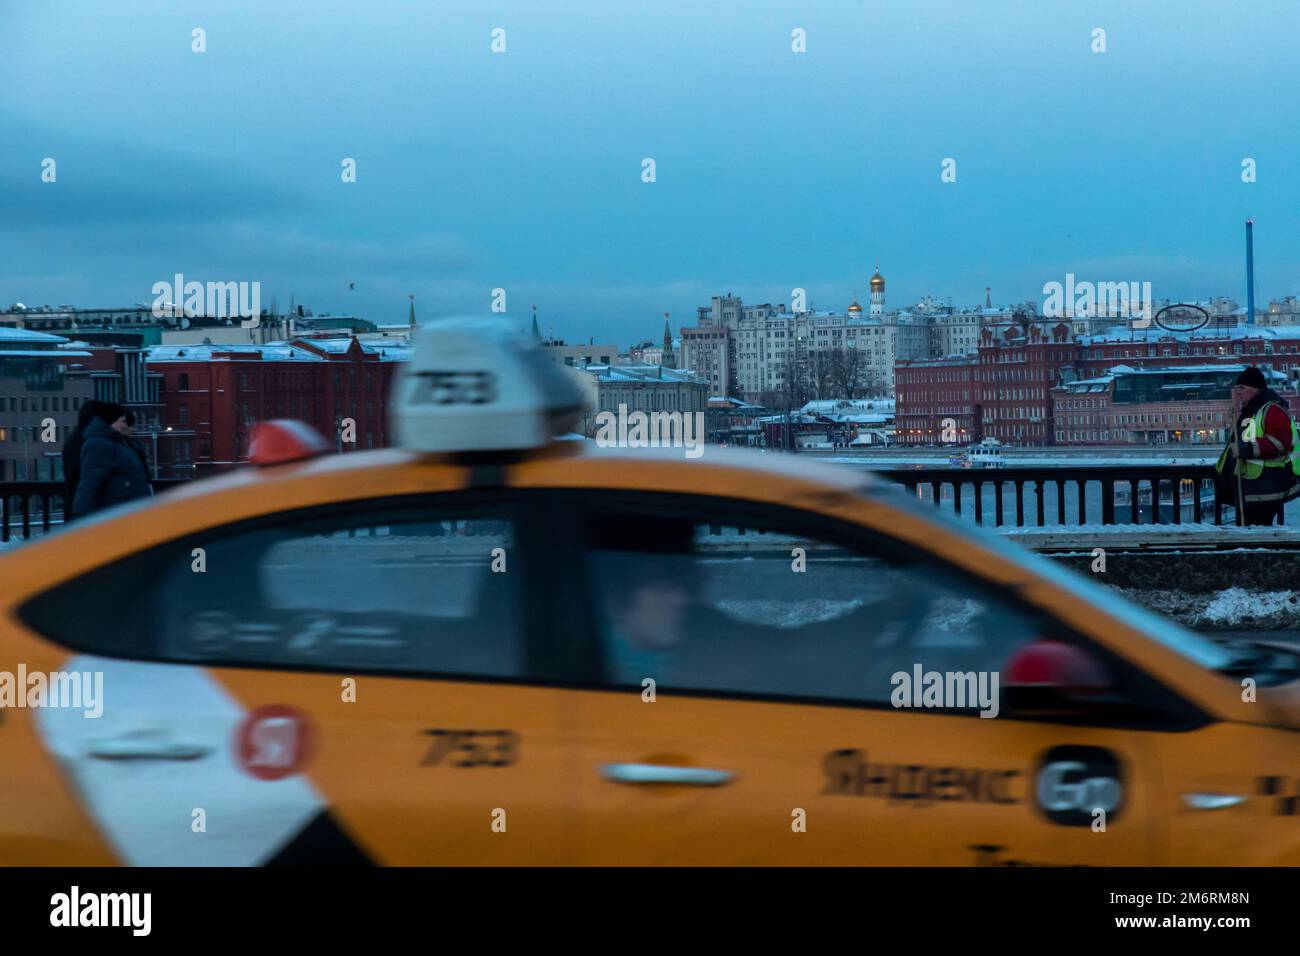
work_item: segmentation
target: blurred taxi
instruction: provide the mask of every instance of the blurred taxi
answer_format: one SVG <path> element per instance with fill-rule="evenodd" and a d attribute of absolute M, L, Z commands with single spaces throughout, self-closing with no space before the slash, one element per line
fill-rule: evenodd
<path fill-rule="evenodd" d="M 108 512 L 0 557 L 0 756 L 10 784 L 0 790 L 0 864 L 1063 864 L 1300 864 L 1300 703 L 1295 654 L 1280 646 L 1214 644 L 1130 604 L 1072 572 L 917 505 L 891 485 L 849 468 L 711 447 L 698 459 L 678 449 L 605 448 L 551 437 L 573 427 L 583 399 L 571 376 L 534 347 L 491 326 L 466 320 L 428 329 L 393 394 L 400 449 L 330 455 L 305 425 L 266 422 L 257 432 L 251 466 Z"/>

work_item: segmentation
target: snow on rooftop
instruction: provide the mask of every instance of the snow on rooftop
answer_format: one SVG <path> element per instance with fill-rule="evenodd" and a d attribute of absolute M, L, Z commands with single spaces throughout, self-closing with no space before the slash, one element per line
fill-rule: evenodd
<path fill-rule="evenodd" d="M 1184 340 L 1196 339 L 1201 340 L 1272 339 L 1300 339 L 1300 326 L 1292 325 L 1267 326 L 1238 322 L 1231 326 L 1212 323 L 1194 331 L 1171 331 L 1155 325 L 1145 329 L 1131 329 L 1124 326 L 1098 333 L 1080 336 L 1078 341 L 1083 345 L 1120 342 L 1153 343 L 1161 339 Z"/>
<path fill-rule="evenodd" d="M 311 347 L 327 352 L 341 354 L 347 352 L 351 345 L 352 337 L 338 337 L 320 338 L 303 336 L 299 341 L 309 343 Z"/>
<path fill-rule="evenodd" d="M 1243 364 L 1204 364 L 1136 369 L 1126 365 L 1113 366 L 1104 374 L 1086 379 L 1080 379 L 1063 383 L 1063 387 L 1068 391 L 1093 390 L 1110 384 L 1117 377 L 1123 375 L 1147 375 L 1196 374 L 1209 372 L 1224 373 L 1239 373 L 1248 367 Z M 1163 384 L 1161 389 L 1177 389 L 1184 388 L 1193 383 L 1183 381 Z M 1287 378 L 1286 374 L 1274 369 L 1269 369 L 1265 373 L 1276 380 L 1283 381 Z"/>
<path fill-rule="evenodd" d="M 63 343 L 69 341 L 65 337 L 53 334 L 24 329 L 10 328 L 0 328 L 0 342 L 47 343 Z"/>
<path fill-rule="evenodd" d="M 169 361 L 211 361 L 233 357 L 244 357 L 266 361 L 281 360 L 308 361 L 325 361 L 322 357 L 306 350 L 286 345 L 270 343 L 261 345 L 241 344 L 191 344 L 150 346 L 147 350 L 147 359 L 149 363 Z"/>
<path fill-rule="evenodd" d="M 61 359 L 69 357 L 83 357 L 88 358 L 92 356 L 92 352 L 84 351 L 57 349 L 47 350 L 34 350 L 0 349 L 0 359 L 15 357 L 28 357 Z"/>
<path fill-rule="evenodd" d="M 328 359 L 296 342 L 275 341 L 262 344 L 239 343 L 235 344 L 210 343 L 157 345 L 147 348 L 147 361 L 152 362 L 183 361 L 211 361 L 245 357 L 265 361 L 324 362 Z M 408 361 L 413 350 L 408 343 L 363 341 L 356 339 L 362 352 L 379 356 L 382 361 Z M 304 339 L 314 349 L 331 354 L 344 354 L 350 346 L 353 338 L 329 340 Z"/>
<path fill-rule="evenodd" d="M 600 363 L 591 363 L 579 368 L 602 381 L 613 382 L 632 382 L 673 381 L 687 383 L 704 382 L 689 370 L 675 369 L 653 364 L 646 363 L 619 365 L 608 365 Z"/>

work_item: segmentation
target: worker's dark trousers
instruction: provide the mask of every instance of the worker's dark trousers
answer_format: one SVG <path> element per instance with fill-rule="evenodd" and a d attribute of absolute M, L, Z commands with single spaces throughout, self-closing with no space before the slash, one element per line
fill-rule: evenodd
<path fill-rule="evenodd" d="M 1271 525 L 1275 523 L 1281 524 L 1283 505 L 1279 503 L 1249 503 L 1244 507 L 1245 525 Z"/>

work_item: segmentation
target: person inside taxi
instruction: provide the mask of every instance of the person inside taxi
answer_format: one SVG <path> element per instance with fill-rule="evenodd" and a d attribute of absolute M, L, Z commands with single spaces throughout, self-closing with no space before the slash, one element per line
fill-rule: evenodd
<path fill-rule="evenodd" d="M 634 563 L 623 560 L 626 569 L 636 578 L 608 608 L 608 622 L 603 632 L 606 663 L 611 679 L 620 684 L 638 684 L 647 677 L 659 681 L 670 680 L 677 670 L 678 656 L 685 639 L 685 623 L 693 600 L 673 557 L 664 555 L 636 555 Z"/>
<path fill-rule="evenodd" d="M 932 669 L 997 670 L 1032 632 L 1015 616 L 915 567 L 823 552 L 802 574 L 790 573 L 788 558 L 762 552 L 731 555 L 701 546 L 704 529 L 688 522 L 621 518 L 602 523 L 592 543 L 598 591 L 605 596 L 601 635 L 607 680 L 616 685 L 638 687 L 647 677 L 676 688 L 872 700 L 887 695 L 892 675 L 920 661 Z M 754 562 L 743 575 L 736 573 L 736 561 Z"/>
<path fill-rule="evenodd" d="M 895 657 L 878 649 L 877 641 L 887 623 L 898 623 L 902 610 L 910 620 L 922 618 L 924 599 L 914 595 L 897 599 L 889 616 L 873 601 L 829 617 L 816 613 L 796 623 L 777 623 L 783 598 L 802 608 L 817 588 L 805 578 L 791 576 L 779 592 L 744 593 L 741 604 L 751 597 L 777 606 L 766 611 L 741 612 L 730 599 L 739 580 L 697 548 L 697 525 L 689 521 L 622 517 L 600 523 L 592 544 L 598 589 L 605 597 L 601 635 L 607 678 L 616 685 L 639 686 L 646 677 L 683 688 L 724 689 L 756 693 L 824 693 L 829 679 L 846 685 L 846 697 L 860 692 L 871 671 L 870 662 Z"/>

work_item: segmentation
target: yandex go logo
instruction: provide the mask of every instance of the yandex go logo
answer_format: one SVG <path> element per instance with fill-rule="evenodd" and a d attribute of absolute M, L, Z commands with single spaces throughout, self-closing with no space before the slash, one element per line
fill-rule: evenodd
<path fill-rule="evenodd" d="M 270 705 L 254 709 L 242 723 L 237 732 L 235 752 L 240 766 L 251 775 L 263 780 L 276 780 L 299 773 L 310 757 L 313 742 L 311 729 L 306 715 L 294 708 L 281 705 Z"/>
<path fill-rule="evenodd" d="M 1035 794 L 1038 805 L 1045 815 L 1054 822 L 1063 825 L 1086 826 L 1092 822 L 1094 812 L 1101 809 L 1113 822 L 1123 804 L 1123 789 L 1120 764 L 1114 753 L 1101 748 L 1081 746 L 1063 746 L 1054 748 L 1043 755 L 1036 778 Z"/>

